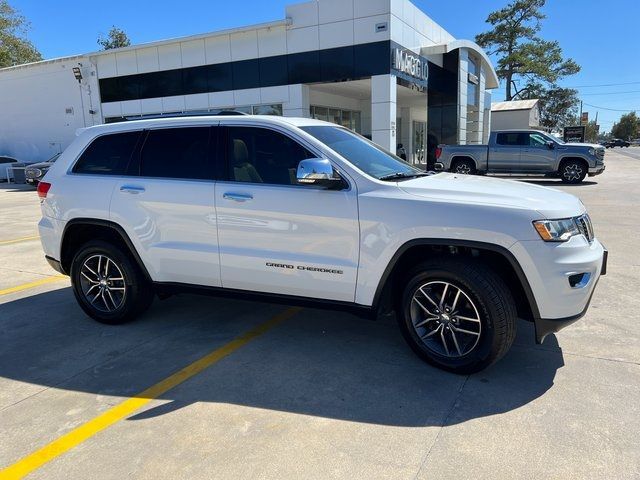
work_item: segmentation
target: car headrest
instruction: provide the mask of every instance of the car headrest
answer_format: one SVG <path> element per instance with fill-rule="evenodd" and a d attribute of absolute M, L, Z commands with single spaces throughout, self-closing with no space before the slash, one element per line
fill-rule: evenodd
<path fill-rule="evenodd" d="M 245 163 L 248 161 L 249 154 L 248 156 L 248 149 L 245 142 L 240 139 L 233 139 L 233 161 L 235 165 Z"/>

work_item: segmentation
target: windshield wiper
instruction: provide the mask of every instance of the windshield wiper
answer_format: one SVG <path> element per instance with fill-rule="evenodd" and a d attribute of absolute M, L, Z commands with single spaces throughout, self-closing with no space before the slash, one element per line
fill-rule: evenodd
<path fill-rule="evenodd" d="M 427 173 L 419 172 L 412 173 L 404 172 L 396 172 L 391 174 L 385 175 L 378 179 L 384 181 L 388 180 L 401 179 L 406 179 L 419 177 L 428 175 Z"/>

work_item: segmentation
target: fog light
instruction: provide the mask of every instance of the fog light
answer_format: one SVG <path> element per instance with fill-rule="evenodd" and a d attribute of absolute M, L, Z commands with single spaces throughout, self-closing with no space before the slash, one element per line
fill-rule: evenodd
<path fill-rule="evenodd" d="M 568 282 L 572 288 L 581 288 L 587 285 L 589 281 L 590 277 L 590 273 L 580 273 L 576 274 L 573 274 L 568 277 Z"/>

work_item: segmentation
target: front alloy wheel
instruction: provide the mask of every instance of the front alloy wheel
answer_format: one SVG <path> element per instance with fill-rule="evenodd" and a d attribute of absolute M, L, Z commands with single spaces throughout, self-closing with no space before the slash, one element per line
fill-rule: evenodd
<path fill-rule="evenodd" d="M 580 183 L 586 176 L 587 172 L 584 165 L 580 162 L 567 162 L 562 165 L 561 170 L 561 178 L 563 182 L 568 183 Z"/>
<path fill-rule="evenodd" d="M 509 289 L 500 276 L 485 264 L 466 257 L 443 257 L 424 261 L 407 274 L 404 281 L 404 290 L 397 298 L 396 313 L 401 330 L 406 341 L 417 355 L 436 367 L 456 373 L 467 374 L 480 371 L 503 357 L 509 349 L 515 337 L 517 313 L 515 302 Z"/>
<path fill-rule="evenodd" d="M 445 281 L 432 281 L 418 287 L 413 297 L 410 311 L 413 328 L 426 347 L 435 354 L 450 357 L 461 357 L 468 354 L 475 349 L 479 342 L 482 331 L 482 323 L 476 306 L 467 293 L 461 288 Z"/>

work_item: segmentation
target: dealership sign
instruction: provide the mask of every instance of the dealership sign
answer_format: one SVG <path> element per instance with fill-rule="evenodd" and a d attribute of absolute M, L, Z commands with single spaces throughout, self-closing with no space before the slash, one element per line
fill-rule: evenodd
<path fill-rule="evenodd" d="M 428 61 L 423 57 L 407 49 L 397 46 L 392 46 L 391 53 L 392 59 L 392 72 L 398 76 L 414 83 L 425 88 L 428 78 Z"/>
<path fill-rule="evenodd" d="M 585 126 L 569 126 L 564 128 L 564 133 L 563 138 L 565 142 L 575 142 L 584 143 L 585 139 Z"/>

